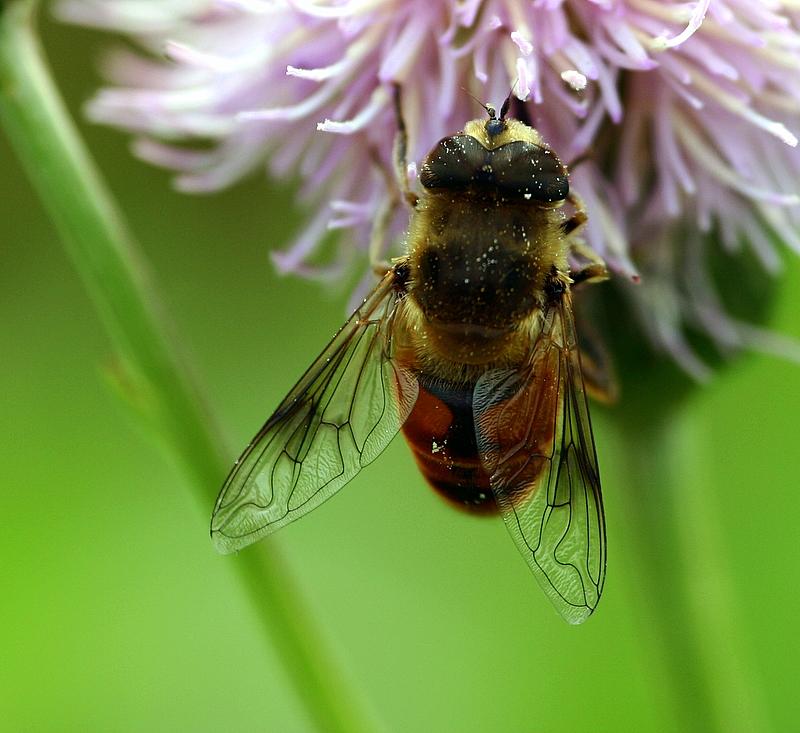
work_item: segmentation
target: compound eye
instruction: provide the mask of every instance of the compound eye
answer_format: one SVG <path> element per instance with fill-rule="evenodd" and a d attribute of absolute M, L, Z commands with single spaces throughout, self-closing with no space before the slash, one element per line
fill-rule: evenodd
<path fill-rule="evenodd" d="M 548 148 L 523 141 L 516 141 L 502 146 L 492 151 L 491 162 L 496 187 L 507 193 L 519 195 L 528 200 L 550 203 L 565 200 L 569 194 L 569 184 L 566 170 L 556 155 Z"/>
<path fill-rule="evenodd" d="M 441 140 L 433 149 L 426 158 L 422 166 L 420 174 L 420 182 L 426 188 L 436 188 L 459 189 L 465 188 L 473 182 L 476 175 L 484 167 L 487 150 L 473 137 L 469 135 L 455 135 Z"/>

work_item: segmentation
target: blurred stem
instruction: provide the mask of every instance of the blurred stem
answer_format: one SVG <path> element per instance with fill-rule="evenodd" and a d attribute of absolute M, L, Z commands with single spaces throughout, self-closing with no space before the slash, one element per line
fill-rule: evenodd
<path fill-rule="evenodd" d="M 51 217 L 121 357 L 126 381 L 133 386 L 135 402 L 145 410 L 184 466 L 199 504 L 209 511 L 229 463 L 185 366 L 181 361 L 153 289 L 146 264 L 87 153 L 49 75 L 35 30 L 37 4 L 34 0 L 0 1 L 0 121 Z M 252 549 L 230 560 L 238 572 L 265 631 L 271 636 L 293 685 L 317 729 L 327 732 L 358 733 L 376 729 L 357 705 L 361 698 L 347 687 L 342 672 L 329 654 L 275 545 L 267 552 Z"/>
<path fill-rule="evenodd" d="M 620 486 L 620 500 L 627 514 L 623 519 L 632 537 L 629 545 L 638 551 L 629 559 L 641 602 L 636 605 L 641 613 L 644 632 L 654 634 L 668 680 L 678 730 L 702 733 L 757 733 L 768 730 L 758 677 L 745 662 L 740 647 L 744 640 L 737 627 L 735 616 L 736 602 L 723 543 L 709 472 L 714 464 L 702 428 L 693 417 L 693 406 L 684 398 L 676 408 L 665 407 L 636 409 L 633 400 L 620 411 L 624 415 L 621 434 L 628 468 L 627 485 Z"/>

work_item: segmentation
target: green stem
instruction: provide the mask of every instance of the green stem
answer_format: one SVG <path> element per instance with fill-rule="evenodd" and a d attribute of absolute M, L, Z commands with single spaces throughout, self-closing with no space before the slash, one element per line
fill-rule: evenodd
<path fill-rule="evenodd" d="M 228 468 L 228 459 L 184 363 L 176 352 L 175 343 L 155 295 L 148 269 L 84 146 L 50 78 L 35 30 L 37 0 L 0 3 L 0 121 L 51 217 L 121 357 L 127 381 L 132 384 L 137 405 L 142 405 L 186 470 L 198 502 L 209 511 L 217 489 Z M 318 730 L 351 733 L 374 730 L 376 726 L 357 704 L 360 699 L 346 684 L 341 670 L 330 656 L 275 545 L 248 551 L 232 559 L 266 632 L 274 641 L 289 677 Z"/>
<path fill-rule="evenodd" d="M 631 402 L 622 409 L 625 414 L 621 435 L 628 462 L 628 480 L 620 485 L 620 499 L 626 510 L 623 518 L 629 534 L 630 562 L 640 600 L 637 613 L 658 646 L 678 730 L 702 733 L 758 733 L 769 729 L 757 678 L 745 663 L 735 617 L 736 600 L 732 589 L 712 490 L 713 482 L 709 480 L 703 432 L 692 418 L 691 405 L 684 399 L 678 409 L 637 410 Z"/>

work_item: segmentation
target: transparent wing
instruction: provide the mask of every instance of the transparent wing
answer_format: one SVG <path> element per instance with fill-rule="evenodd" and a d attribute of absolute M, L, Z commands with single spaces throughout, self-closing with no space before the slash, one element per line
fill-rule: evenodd
<path fill-rule="evenodd" d="M 561 615 L 572 624 L 582 623 L 595 609 L 603 588 L 606 560 L 606 536 L 597 460 L 582 375 L 569 292 L 549 310 L 527 366 L 520 370 L 491 370 L 478 381 L 474 393 L 473 406 L 479 452 L 506 525 L 538 581 Z"/>
<path fill-rule="evenodd" d="M 416 401 L 418 386 L 415 376 L 393 360 L 392 334 L 399 296 L 393 286 L 394 274 L 391 270 L 342 328 L 254 438 L 231 471 L 219 495 L 212 517 L 211 532 L 216 548 L 222 552 L 234 552 L 306 514 L 327 499 L 381 453 L 399 429 Z"/>
<path fill-rule="evenodd" d="M 576 326 L 577 340 L 580 351 L 580 359 L 584 385 L 587 395 L 592 399 L 607 405 L 614 405 L 620 398 L 620 389 L 614 362 L 602 338 L 589 314 L 589 309 L 594 300 L 589 300 L 587 305 L 587 294 L 583 293 L 580 300 L 574 302 L 574 319 Z"/>

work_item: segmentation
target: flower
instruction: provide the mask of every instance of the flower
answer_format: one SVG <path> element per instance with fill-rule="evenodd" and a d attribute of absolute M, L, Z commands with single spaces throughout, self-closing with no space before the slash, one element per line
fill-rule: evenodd
<path fill-rule="evenodd" d="M 105 64 L 110 83 L 87 105 L 90 118 L 136 133 L 134 151 L 143 159 L 176 171 L 175 184 L 184 191 L 205 192 L 223 188 L 265 162 L 276 177 L 300 173 L 302 201 L 319 211 L 293 244 L 273 256 L 279 270 L 323 279 L 336 273 L 342 262 L 322 268 L 311 264 L 327 229 L 347 230 L 347 241 L 366 252 L 372 221 L 390 196 L 386 182 L 395 127 L 390 84 L 401 84 L 412 161 L 420 161 L 438 139 L 461 128 L 478 110 L 469 95 L 497 102 L 512 88 L 528 105 L 541 133 L 567 163 L 591 150 L 590 158 L 572 172 L 573 187 L 585 198 L 590 216 L 586 239 L 617 274 L 651 342 L 701 380 L 709 370 L 691 349 L 683 333 L 687 325 L 704 329 L 723 350 L 748 344 L 785 352 L 789 345 L 729 316 L 720 305 L 703 258 L 710 231 L 728 252 L 750 247 L 768 272 L 777 274 L 782 263 L 775 239 L 798 252 L 800 156 L 800 4 L 795 0 L 700 0 L 686 3 L 667 0 L 194 0 L 61 0 L 57 11 L 68 20 L 123 32 L 136 40 L 143 52 L 115 51 Z M 399 210 L 392 229 L 399 238 L 407 222 Z M 185 141 L 212 142 L 194 150 Z"/>

